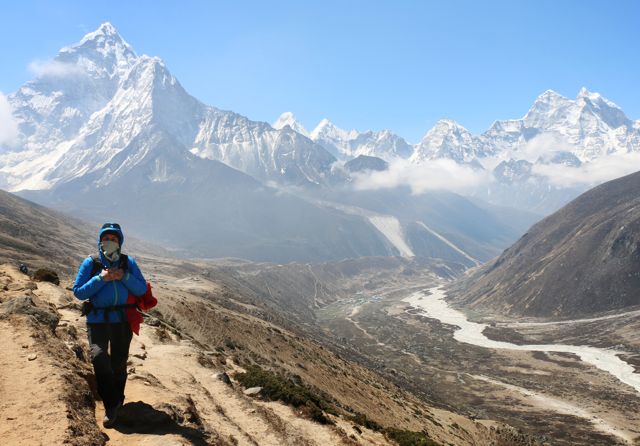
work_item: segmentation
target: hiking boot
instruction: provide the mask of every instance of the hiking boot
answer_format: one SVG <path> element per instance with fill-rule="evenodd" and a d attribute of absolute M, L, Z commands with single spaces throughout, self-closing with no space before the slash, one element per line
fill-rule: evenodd
<path fill-rule="evenodd" d="M 106 409 L 105 411 L 105 415 L 103 419 L 103 426 L 106 428 L 110 428 L 114 426 L 117 418 L 118 412 L 122 404 L 118 403 L 119 404 L 110 409 Z"/>

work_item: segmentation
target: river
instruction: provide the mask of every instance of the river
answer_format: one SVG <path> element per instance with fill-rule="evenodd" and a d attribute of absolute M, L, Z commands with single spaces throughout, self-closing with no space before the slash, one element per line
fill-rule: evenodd
<path fill-rule="evenodd" d="M 456 326 L 460 329 L 455 330 L 454 337 L 456 341 L 487 348 L 527 351 L 552 352 L 572 353 L 578 356 L 581 360 L 609 373 L 622 382 L 630 386 L 640 393 L 640 374 L 634 372 L 634 367 L 621 359 L 618 355 L 627 353 L 622 351 L 578 345 L 548 344 L 539 344 L 519 345 L 507 342 L 492 340 L 486 337 L 483 332 L 488 325 L 469 321 L 463 313 L 451 307 L 444 299 L 445 293 L 441 286 L 420 292 L 416 292 L 403 300 L 414 307 L 420 309 L 425 316 L 436 319 L 445 324 Z"/>

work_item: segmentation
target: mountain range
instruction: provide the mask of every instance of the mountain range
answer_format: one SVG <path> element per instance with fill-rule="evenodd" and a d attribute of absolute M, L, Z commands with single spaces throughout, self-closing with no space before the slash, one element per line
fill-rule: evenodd
<path fill-rule="evenodd" d="M 633 121 L 626 117 L 622 109 L 599 94 L 582 88 L 574 101 L 549 89 L 540 95 L 523 118 L 495 121 L 489 129 L 480 135 L 475 135 L 452 119 L 442 119 L 429 129 L 419 143 L 411 145 L 403 138 L 387 130 L 376 132 L 370 130 L 362 133 L 355 130 L 348 131 L 340 128 L 327 119 L 323 119 L 312 132 L 308 132 L 291 112 L 285 112 L 272 124 L 274 128 L 282 129 L 286 126 L 320 144 L 340 158 L 348 159 L 361 155 L 376 156 L 388 161 L 398 158 L 407 158 L 416 164 L 444 157 L 460 163 L 468 163 L 494 157 L 503 161 L 525 159 L 534 162 L 561 164 L 575 167 L 615 153 L 638 152 L 640 145 L 640 121 Z M 533 139 L 545 136 L 550 144 L 531 154 L 528 145 Z"/>
<path fill-rule="evenodd" d="M 476 136 L 452 119 L 442 119 L 431 128 L 417 144 L 412 145 L 389 130 L 378 132 L 368 131 L 361 133 L 355 130 L 345 131 L 326 119 L 322 120 L 312 132 L 308 133 L 291 112 L 286 112 L 273 124 L 274 128 L 289 128 L 312 139 L 343 161 L 362 155 L 378 157 L 388 162 L 405 159 L 416 165 L 426 165 L 435 160 L 451 160 L 458 164 L 468 166 L 473 170 L 489 172 L 491 179 L 468 193 L 472 197 L 497 205 L 513 207 L 545 215 L 556 210 L 590 187 L 602 181 L 599 177 L 589 178 L 584 172 L 589 168 L 612 157 L 640 153 L 640 122 L 627 118 L 622 109 L 601 95 L 582 88 L 574 101 L 550 90 L 540 95 L 523 118 L 497 121 L 484 133 Z M 630 173 L 633 169 L 622 169 L 622 173 Z M 605 179 L 613 179 L 614 172 Z"/>
<path fill-rule="evenodd" d="M 130 230 L 190 256 L 209 257 L 229 256 L 274 261 L 338 259 L 363 256 L 392 255 L 438 257 L 471 265 L 495 256 L 526 228 L 502 222 L 498 213 L 457 196 L 469 214 L 462 214 L 444 201 L 452 194 L 437 192 L 419 198 L 402 189 L 381 193 L 378 198 L 353 194 L 351 173 L 324 146 L 287 125 L 281 129 L 203 104 L 187 92 L 159 58 L 137 54 L 110 23 L 106 23 L 74 45 L 63 48 L 55 58 L 41 67 L 37 76 L 8 97 L 19 132 L 17 142 L 0 148 L 0 186 L 29 199 L 92 220 L 116 219 L 127 222 Z M 461 225 L 452 220 L 469 218 L 476 222 L 488 219 L 499 236 L 486 240 L 474 225 Z M 367 133 L 358 140 L 385 141 L 399 153 L 408 154 L 407 147 L 386 132 L 376 135 Z M 422 211 L 411 212 L 411 217 L 384 213 L 395 206 L 381 203 L 390 196 Z M 331 135 L 330 125 L 318 129 L 318 134 Z M 427 206 L 419 204 L 430 200 L 439 205 Z"/>

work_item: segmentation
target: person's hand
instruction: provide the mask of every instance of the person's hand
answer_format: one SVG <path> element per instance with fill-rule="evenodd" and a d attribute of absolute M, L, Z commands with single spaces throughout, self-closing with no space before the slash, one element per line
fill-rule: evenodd
<path fill-rule="evenodd" d="M 124 272 L 122 269 L 118 268 L 117 269 L 113 269 L 109 270 L 111 274 L 112 280 L 122 280 L 124 273 Z"/>
<path fill-rule="evenodd" d="M 100 274 L 100 278 L 104 281 L 109 282 L 107 281 L 112 281 L 113 279 L 112 275 L 110 271 L 106 269 L 103 269 Z"/>

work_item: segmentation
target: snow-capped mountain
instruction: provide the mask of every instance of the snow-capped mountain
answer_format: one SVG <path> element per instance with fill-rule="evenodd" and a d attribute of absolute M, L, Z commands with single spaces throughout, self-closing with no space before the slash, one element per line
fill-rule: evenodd
<path fill-rule="evenodd" d="M 484 152 L 478 138 L 473 136 L 467 129 L 450 119 L 442 119 L 435 124 L 425 135 L 419 144 L 416 145 L 413 153 L 410 158 L 412 162 L 419 163 L 435 159 L 444 158 L 451 159 L 459 163 L 468 163 L 490 154 Z"/>
<path fill-rule="evenodd" d="M 334 159 L 324 148 L 290 129 L 277 130 L 265 123 L 252 121 L 240 115 L 207 106 L 188 94 L 160 59 L 147 56 L 137 56 L 133 50 L 118 34 L 113 26 L 107 23 L 75 45 L 62 49 L 54 59 L 43 67 L 39 76 L 8 97 L 20 130 L 20 142 L 17 147 L 0 153 L 0 186 L 11 190 L 32 189 L 46 189 L 80 176 L 91 174 L 99 184 L 105 184 L 113 175 L 120 174 L 138 163 L 151 148 L 148 143 L 150 135 L 161 132 L 173 139 L 176 151 L 188 151 L 200 157 L 221 161 L 261 180 L 298 184 L 320 184 L 329 180 Z"/>
<path fill-rule="evenodd" d="M 414 149 L 402 138 L 394 134 L 388 130 L 359 132 L 355 130 L 347 131 L 336 126 L 327 119 L 323 119 L 310 134 L 311 139 L 324 147 L 337 158 L 346 161 L 361 155 L 378 157 L 388 161 L 398 158 L 408 158 Z"/>
<path fill-rule="evenodd" d="M 26 84 L 8 98 L 19 126 L 20 143 L 11 150 L 0 151 L 0 186 L 11 190 L 48 188 L 51 184 L 46 177 L 56 163 L 63 157 L 92 115 L 106 106 L 114 96 L 122 79 L 135 64 L 138 58 L 132 48 L 121 38 L 110 24 L 106 23 L 97 30 L 87 35 L 76 45 L 63 48 L 54 59 L 42 65 L 36 78 Z"/>
<path fill-rule="evenodd" d="M 577 169 L 610 156 L 640 152 L 640 124 L 627 118 L 619 107 L 599 94 L 590 92 L 583 87 L 574 101 L 550 90 L 539 96 L 525 116 L 520 119 L 496 121 L 487 131 L 479 135 L 474 135 L 452 120 L 441 120 L 429 130 L 420 143 L 416 145 L 410 160 L 418 165 L 443 158 L 491 171 L 495 182 L 472 192 L 474 196 L 495 204 L 530 210 L 544 214 L 552 212 L 594 184 L 586 181 L 566 187 L 558 185 L 557 179 L 541 172 L 564 172 L 575 177 Z"/>
<path fill-rule="evenodd" d="M 539 96 L 525 116 L 521 119 L 496 121 L 487 131 L 480 135 L 474 135 L 454 121 L 447 119 L 438 121 L 415 147 L 411 160 L 418 163 L 440 158 L 448 158 L 460 163 L 492 157 L 507 161 L 511 159 L 526 159 L 532 163 L 539 159 L 547 163 L 556 163 L 576 165 L 616 153 L 640 151 L 640 124 L 627 118 L 619 107 L 599 94 L 590 92 L 583 88 L 574 101 L 549 90 Z M 531 141 L 542 137 L 536 147 L 532 147 Z"/>
<path fill-rule="evenodd" d="M 350 166 L 359 172 L 386 170 L 385 161 L 411 157 L 415 148 L 388 130 L 377 132 L 344 131 L 325 119 L 309 134 L 290 113 L 281 117 L 273 126 L 207 105 L 188 94 L 160 59 L 136 54 L 110 24 L 105 24 L 73 46 L 63 48 L 53 60 L 38 67 L 36 78 L 8 97 L 19 127 L 18 144 L 0 149 L 0 187 L 19 192 L 32 199 L 91 218 L 126 218 L 137 232 L 203 256 L 235 255 L 253 259 L 281 261 L 334 259 L 366 255 L 396 255 L 402 253 L 458 259 L 462 250 L 481 260 L 496 254 L 520 234 L 504 225 L 491 210 L 483 210 L 458 195 L 435 193 L 425 199 L 411 196 L 404 187 L 384 195 L 378 191 L 358 194 L 362 201 L 351 199 Z M 451 121 L 443 121 L 421 141 L 417 166 L 440 156 L 471 164 L 494 151 L 483 138 L 474 136 Z M 270 187 L 272 182 L 312 187 L 294 189 L 297 195 Z M 362 158 L 343 169 L 334 167 L 337 157 L 344 161 L 360 156 L 380 159 Z M 491 228 L 478 232 L 474 215 L 483 215 Z M 372 222 L 393 222 L 392 238 Z M 562 162 L 575 162 L 565 149 Z M 508 196 L 508 184 L 501 184 L 505 191 L 492 194 Z M 436 214 L 429 200 L 440 203 Z M 555 162 L 556 156 L 543 158 L 545 162 Z M 442 242 L 442 236 L 457 248 Z"/>
<path fill-rule="evenodd" d="M 557 147 L 550 147 L 549 150 L 560 150 L 570 152 L 582 162 L 589 162 L 601 157 L 616 153 L 626 153 L 640 150 L 640 126 L 627 118 L 622 110 L 615 104 L 597 93 L 589 92 L 586 88 L 582 88 L 574 101 L 553 91 L 548 90 L 538 97 L 531 108 L 521 120 L 496 121 L 490 129 L 481 136 L 482 143 L 497 153 L 509 151 L 517 154 L 525 149 L 528 142 L 537 137 L 544 135 L 556 143 Z"/>
<path fill-rule="evenodd" d="M 357 213 L 266 185 L 274 180 L 283 184 L 316 185 L 344 178 L 345 169 L 331 169 L 335 159 L 321 146 L 302 134 L 292 115 L 281 129 L 203 104 L 187 92 L 159 58 L 136 54 L 109 23 L 103 25 L 76 44 L 63 49 L 53 60 L 39 67 L 37 77 L 8 97 L 19 127 L 19 143 L 0 149 L 0 187 L 18 191 L 22 196 L 92 220 L 114 219 L 126 222 L 128 230 L 188 254 L 206 257 L 236 256 L 249 259 L 285 262 L 294 260 L 315 261 L 364 256 L 399 255 L 402 220 L 391 236 L 372 224 L 368 211 Z M 428 233 L 417 231 L 415 254 L 456 259 L 460 257 Z M 480 250 L 485 259 L 494 254 L 499 247 L 479 240 L 462 242 Z M 419 218 L 431 224 L 431 217 L 425 214 Z"/>
<path fill-rule="evenodd" d="M 285 126 L 289 126 L 291 129 L 300 134 L 307 137 L 311 137 L 309 133 L 301 123 L 296 119 L 295 115 L 291 112 L 284 112 L 272 125 L 272 127 L 279 130 L 283 129 Z"/>
<path fill-rule="evenodd" d="M 452 119 L 441 119 L 425 135 L 419 143 L 411 146 L 403 139 L 387 130 L 361 132 L 343 130 L 324 118 L 310 134 L 290 113 L 284 113 L 274 125 L 275 129 L 289 127 L 301 135 L 307 135 L 341 161 L 346 162 L 361 155 L 377 157 L 389 162 L 399 159 L 408 159 L 417 166 L 438 159 L 448 159 L 460 164 L 470 165 L 475 169 L 483 169 L 493 172 L 496 182 L 527 187 L 533 182 L 538 191 L 554 191 L 560 188 L 550 185 L 550 179 L 535 174 L 539 169 L 534 166 L 550 166 L 576 168 L 611 155 L 617 155 L 640 151 L 640 121 L 629 120 L 619 107 L 599 94 L 582 88 L 574 101 L 550 90 L 539 96 L 524 117 L 517 119 L 496 121 L 487 131 L 476 136 Z M 509 163 L 523 160 L 532 166 L 525 174 L 518 175 L 516 180 L 506 180 L 503 170 Z M 494 202 L 497 195 L 489 198 L 488 189 L 479 195 Z"/>

